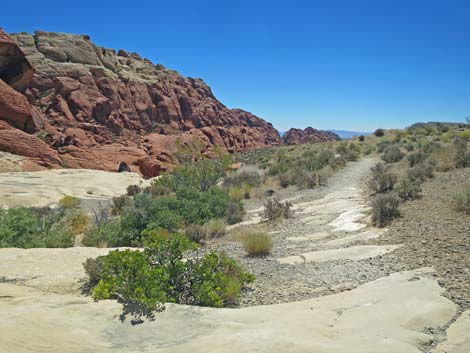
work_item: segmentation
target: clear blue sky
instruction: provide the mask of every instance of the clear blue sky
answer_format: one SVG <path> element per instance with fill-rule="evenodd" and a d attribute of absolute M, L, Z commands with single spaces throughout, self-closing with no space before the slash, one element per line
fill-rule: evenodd
<path fill-rule="evenodd" d="M 388 128 L 405 126 L 417 121 L 462 121 L 470 112 L 470 0 L 381 0 L 263 1 L 254 0 L 210 1 L 120 1 L 82 0 L 78 1 L 23 0 L 2 2 L 0 25 L 10 32 L 42 30 L 89 34 L 95 43 L 106 47 L 138 52 L 143 56 L 177 70 L 186 76 L 201 77 L 211 86 L 216 96 L 229 107 L 240 107 L 270 121 L 281 131 L 293 126 L 358 130 L 370 130 L 380 126 Z"/>

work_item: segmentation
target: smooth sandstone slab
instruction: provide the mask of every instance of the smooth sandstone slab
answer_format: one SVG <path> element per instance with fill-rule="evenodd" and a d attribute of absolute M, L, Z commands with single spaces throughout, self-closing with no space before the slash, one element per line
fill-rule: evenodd
<path fill-rule="evenodd" d="M 150 180 L 146 180 L 136 173 L 116 173 L 97 170 L 77 169 L 60 169 L 34 172 L 22 172 L 0 173 L 0 206 L 13 207 L 23 206 L 32 207 L 38 207 L 45 206 L 56 203 L 65 195 L 71 195 L 82 198 L 89 199 L 102 199 L 124 194 L 126 193 L 126 188 L 130 185 L 136 185 L 145 186 L 150 185 Z"/>
<path fill-rule="evenodd" d="M 366 227 L 366 224 L 358 222 L 360 220 L 365 217 L 365 213 L 368 209 L 364 207 L 359 207 L 352 210 L 349 210 L 342 213 L 333 221 L 329 224 L 333 229 L 335 231 L 356 231 Z"/>
<path fill-rule="evenodd" d="M 337 260 L 359 260 L 374 257 L 388 253 L 400 247 L 402 245 L 389 245 L 383 246 L 366 245 L 362 246 L 356 246 L 345 248 L 309 252 L 298 255 L 284 257 L 277 260 L 283 264 L 298 264 L 314 262 L 323 262 Z"/>
<path fill-rule="evenodd" d="M 455 322 L 451 324 L 447 331 L 447 340 L 437 346 L 435 353 L 470 353 L 470 310 L 466 310 L 468 311 L 463 312 L 459 318 Z"/>
<path fill-rule="evenodd" d="M 377 238 L 383 235 L 388 229 L 382 228 L 369 229 L 369 230 L 354 234 L 347 234 L 345 237 L 329 241 L 326 244 L 330 246 L 339 246 L 351 243 L 357 241 L 365 241 Z"/>
<path fill-rule="evenodd" d="M 5 352 L 26 353 L 35 352 L 62 353 L 93 352 L 108 353 L 112 352 L 213 353 L 246 353 L 251 352 L 314 353 L 420 353 L 422 345 L 431 342 L 432 336 L 421 332 L 426 327 L 444 326 L 455 314 L 456 306 L 442 295 L 443 290 L 434 279 L 428 278 L 429 268 L 409 272 L 397 273 L 361 286 L 350 291 L 299 302 L 237 309 L 217 309 L 171 305 L 153 321 L 135 326 L 119 322 L 120 305 L 114 301 L 93 302 L 90 298 L 72 294 L 43 293 L 34 288 L 19 286 L 8 283 L 0 283 L 0 346 Z M 71 262 L 67 262 L 59 266 L 64 269 Z"/>

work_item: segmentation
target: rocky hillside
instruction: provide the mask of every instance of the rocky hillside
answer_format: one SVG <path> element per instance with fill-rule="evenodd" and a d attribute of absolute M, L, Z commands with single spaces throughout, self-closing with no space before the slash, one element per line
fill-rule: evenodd
<path fill-rule="evenodd" d="M 294 145 L 307 143 L 314 142 L 324 142 L 342 140 L 337 134 L 327 131 L 323 131 L 317 130 L 311 127 L 308 127 L 303 130 L 294 128 L 289 129 L 282 137 L 284 143 L 288 145 Z"/>
<path fill-rule="evenodd" d="M 238 109 L 229 109 L 216 99 L 209 86 L 200 79 L 188 78 L 140 56 L 123 50 L 116 51 L 97 46 L 91 42 L 88 36 L 36 31 L 34 35 L 23 33 L 8 35 L 0 31 L 0 150 L 28 157 L 31 162 L 29 169 L 49 167 L 62 167 L 116 170 L 121 161 L 126 162 L 130 169 L 149 177 L 157 175 L 171 166 L 173 152 L 181 144 L 196 148 L 207 155 L 212 155 L 214 146 L 221 146 L 226 152 L 236 152 L 282 144 L 278 131 L 272 125 L 248 112 Z"/>

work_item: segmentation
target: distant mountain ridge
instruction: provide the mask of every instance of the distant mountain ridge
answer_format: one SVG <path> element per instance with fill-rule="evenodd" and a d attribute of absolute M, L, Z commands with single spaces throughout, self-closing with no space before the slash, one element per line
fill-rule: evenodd
<path fill-rule="evenodd" d="M 349 139 L 357 136 L 364 135 L 364 136 L 372 134 L 372 132 L 361 132 L 344 130 L 340 130 L 328 129 L 327 131 L 337 134 L 341 139 Z"/>

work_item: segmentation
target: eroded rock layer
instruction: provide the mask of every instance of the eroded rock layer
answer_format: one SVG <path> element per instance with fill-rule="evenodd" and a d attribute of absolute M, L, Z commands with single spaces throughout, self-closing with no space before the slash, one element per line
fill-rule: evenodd
<path fill-rule="evenodd" d="M 5 124 L 0 129 L 3 134 L 0 144 L 0 150 L 31 157 L 37 164 L 47 167 L 62 167 L 116 170 L 120 162 L 125 162 L 131 169 L 148 177 L 157 175 L 171 166 L 173 153 L 179 144 L 191 145 L 207 155 L 212 155 L 214 146 L 220 146 L 229 153 L 282 144 L 278 131 L 272 125 L 250 113 L 237 109 L 229 109 L 216 99 L 209 86 L 200 79 L 186 78 L 175 72 L 141 57 L 137 54 L 103 48 L 93 44 L 88 36 L 37 31 L 33 35 L 25 33 L 12 34 L 10 38 L 0 31 L 0 92 L 0 118 Z M 16 144 L 13 140 L 21 140 L 32 148 Z"/>

